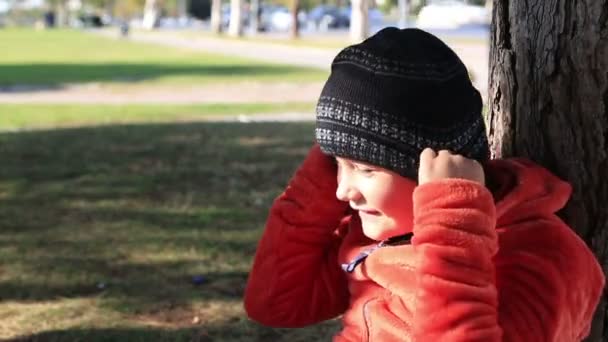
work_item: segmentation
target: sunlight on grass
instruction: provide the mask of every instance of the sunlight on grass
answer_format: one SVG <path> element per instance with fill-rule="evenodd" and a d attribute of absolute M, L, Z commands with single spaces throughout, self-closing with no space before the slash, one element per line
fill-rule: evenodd
<path fill-rule="evenodd" d="M 319 81 L 327 77 L 327 73 L 318 69 L 278 65 L 253 61 L 241 58 L 230 57 L 122 40 L 116 40 L 70 30 L 39 31 L 20 29 L 0 29 L 0 86 L 17 85 L 59 85 L 67 83 L 95 82 L 136 84 L 144 81 L 158 83 L 181 84 L 199 84 L 213 82 L 242 81 Z"/>
<path fill-rule="evenodd" d="M 98 307 L 99 299 L 91 298 L 83 298 L 81 299 L 62 299 L 54 301 L 25 302 L 11 301 L 3 302 L 0 307 L 0 338 L 5 338 L 12 337 L 16 331 L 40 331 L 60 329 L 60 330 L 83 326 L 98 325 L 107 326 L 115 324 L 121 321 L 121 315 L 115 312 L 104 310 Z"/>
<path fill-rule="evenodd" d="M 122 123 L 186 121 L 202 120 L 211 116 L 264 114 L 290 112 L 314 112 L 314 103 L 283 103 L 277 104 L 251 103 L 249 104 L 212 104 L 190 105 L 160 105 L 156 104 L 146 105 L 77 105 L 65 104 L 49 105 L 27 104 L 0 104 L 0 130 L 8 131 L 12 130 L 35 129 L 54 127 L 69 127 L 87 125 L 104 125 Z M 185 139 L 174 136 L 166 139 Z"/>
<path fill-rule="evenodd" d="M 239 139 L 239 143 L 243 145 L 244 146 L 251 146 L 251 147 L 268 145 L 271 144 L 276 144 L 278 140 L 267 137 L 245 137 L 247 138 L 243 138 Z"/>

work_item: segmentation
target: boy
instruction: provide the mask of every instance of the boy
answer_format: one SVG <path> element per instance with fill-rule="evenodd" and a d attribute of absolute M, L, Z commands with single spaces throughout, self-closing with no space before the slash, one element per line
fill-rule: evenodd
<path fill-rule="evenodd" d="M 315 145 L 283 193 L 272 206 L 265 231 L 259 245 L 245 295 L 245 307 L 251 318 L 269 326 L 300 327 L 342 315 L 343 328 L 333 341 L 519 341 L 579 341 L 586 336 L 604 284 L 602 270 L 587 246 L 554 213 L 566 204 L 572 188 L 534 163 L 520 159 L 490 161 L 480 97 L 469 80 L 466 68 L 453 51 L 437 38 L 421 30 L 387 28 L 361 43 L 342 50 L 332 64 L 332 71 L 318 102 Z"/>

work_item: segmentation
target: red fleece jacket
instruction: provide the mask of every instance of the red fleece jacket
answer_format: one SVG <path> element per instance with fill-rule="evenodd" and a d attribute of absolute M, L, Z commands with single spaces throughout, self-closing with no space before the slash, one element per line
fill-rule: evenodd
<path fill-rule="evenodd" d="M 358 216 L 335 198 L 336 180 L 333 164 L 314 147 L 285 191 L 272 206 L 266 228 L 259 245 L 245 294 L 245 308 L 251 318 L 265 325 L 280 327 L 300 327 L 342 315 L 343 328 L 333 341 L 485 341 L 578 341 L 588 334 L 593 313 L 598 303 L 605 279 L 598 262 L 582 240 L 556 216 L 555 212 L 564 206 L 570 195 L 571 187 L 542 168 L 524 160 L 495 160 L 486 165 L 486 176 L 492 184 L 493 194 L 480 184 L 466 180 L 450 179 L 418 186 L 414 193 L 414 236 L 411 244 L 377 248 L 351 273 L 344 272 L 339 265 L 352 261 L 360 252 L 378 244 L 364 237 Z"/>

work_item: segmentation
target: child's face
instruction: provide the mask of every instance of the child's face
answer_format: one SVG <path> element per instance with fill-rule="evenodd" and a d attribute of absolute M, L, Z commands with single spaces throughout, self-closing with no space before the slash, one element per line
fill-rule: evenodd
<path fill-rule="evenodd" d="M 336 195 L 339 200 L 347 201 L 353 209 L 358 210 L 364 234 L 368 237 L 375 240 L 382 240 L 412 231 L 413 219 L 412 194 L 416 185 L 415 181 L 399 175 L 391 171 L 375 166 L 344 158 L 337 157 L 338 170 L 337 174 L 338 186 Z"/>

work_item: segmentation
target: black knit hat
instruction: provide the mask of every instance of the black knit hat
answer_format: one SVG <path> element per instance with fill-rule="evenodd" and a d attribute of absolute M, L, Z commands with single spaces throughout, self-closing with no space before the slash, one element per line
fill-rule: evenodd
<path fill-rule="evenodd" d="M 479 93 L 472 85 L 465 66 L 455 53 L 437 37 L 418 29 L 399 29 L 391 27 L 382 30 L 359 44 L 350 46 L 342 50 L 333 61 L 330 75 L 323 89 L 317 105 L 316 139 L 324 153 L 370 163 L 396 172 L 403 176 L 417 179 L 420 152 L 428 146 L 436 150 L 445 149 L 482 162 L 490 157 L 484 122 L 481 111 L 482 103 Z"/>

